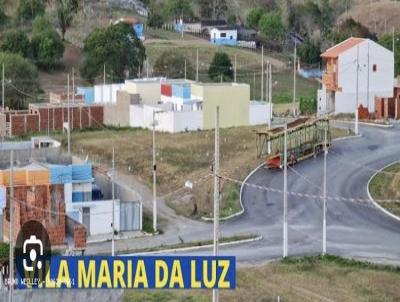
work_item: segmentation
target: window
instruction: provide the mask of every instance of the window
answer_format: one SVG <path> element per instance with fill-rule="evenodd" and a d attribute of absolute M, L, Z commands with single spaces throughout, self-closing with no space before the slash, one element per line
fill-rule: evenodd
<path fill-rule="evenodd" d="M 220 36 L 222 38 L 226 38 L 226 33 L 221 33 Z"/>
<path fill-rule="evenodd" d="M 377 64 L 373 64 L 373 72 L 377 72 Z"/>
<path fill-rule="evenodd" d="M 230 40 L 233 40 L 233 36 L 230 36 Z"/>

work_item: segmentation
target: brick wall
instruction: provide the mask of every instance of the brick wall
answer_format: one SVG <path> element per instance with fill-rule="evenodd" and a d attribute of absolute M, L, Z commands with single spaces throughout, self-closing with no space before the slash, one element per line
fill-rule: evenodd
<path fill-rule="evenodd" d="M 49 235 L 50 241 L 53 246 L 61 245 L 65 244 L 65 205 L 63 196 L 60 192 L 61 188 L 47 185 L 38 185 L 34 187 L 30 186 L 19 186 L 14 188 L 14 195 L 15 199 L 14 206 L 14 240 L 16 240 L 19 231 L 22 225 L 26 222 L 33 220 L 41 222 L 46 229 Z M 9 213 L 10 206 L 9 199 L 9 188 L 7 188 L 7 199 L 6 203 L 5 214 L 3 217 L 3 230 L 4 238 L 8 240 L 9 228 Z M 60 198 L 53 198 L 55 194 Z"/>

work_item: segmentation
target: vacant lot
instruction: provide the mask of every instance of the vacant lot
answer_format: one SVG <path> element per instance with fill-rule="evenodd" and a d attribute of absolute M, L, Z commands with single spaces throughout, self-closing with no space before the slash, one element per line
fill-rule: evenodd
<path fill-rule="evenodd" d="M 371 182 L 369 187 L 372 197 L 381 205 L 396 215 L 400 216 L 400 163 L 397 163 L 383 170 L 383 173 L 377 174 Z"/>
<path fill-rule="evenodd" d="M 186 181 L 190 179 L 194 184 L 193 190 L 169 195 L 167 201 L 178 213 L 188 216 L 197 217 L 211 214 L 212 208 L 213 184 L 211 174 L 211 167 L 213 163 L 214 145 L 214 131 L 199 131 L 198 132 L 174 134 L 160 133 L 156 134 L 158 194 L 162 196 L 183 187 Z M 139 129 L 105 129 L 101 130 L 78 132 L 73 132 L 71 138 L 73 152 L 83 158 L 89 157 L 93 162 L 107 167 L 111 167 L 112 151 L 112 142 L 114 142 L 116 157 L 116 166 L 119 171 L 136 176 L 138 180 L 150 187 L 152 182 L 152 135 L 151 131 Z M 257 157 L 254 131 L 263 127 L 245 127 L 225 129 L 221 129 L 221 170 L 223 175 L 242 180 L 255 167 L 263 160 Z M 229 182 L 222 182 L 222 215 L 227 216 L 239 210 L 239 186 Z M 348 135 L 347 130 L 333 129 L 333 137 Z M 66 141 L 65 137 L 57 137 L 62 140 L 65 146 Z"/>
<path fill-rule="evenodd" d="M 220 292 L 221 302 L 268 301 L 277 301 L 278 295 L 282 301 L 334 301 L 349 302 L 384 301 L 400 301 L 400 292 L 397 287 L 400 282 L 400 270 L 395 268 L 375 266 L 364 263 L 347 260 L 331 256 L 325 257 L 313 257 L 294 259 L 289 259 L 254 268 L 238 269 L 236 290 Z M 195 290 L 197 291 L 126 291 L 124 302 L 201 302 L 211 301 L 211 291 Z"/>

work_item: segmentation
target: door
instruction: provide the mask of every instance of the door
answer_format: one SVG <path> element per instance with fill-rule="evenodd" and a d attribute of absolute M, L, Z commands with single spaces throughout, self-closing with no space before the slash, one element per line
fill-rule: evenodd
<path fill-rule="evenodd" d="M 88 207 L 83 207 L 82 210 L 82 216 L 83 214 L 82 221 L 83 225 L 86 227 L 87 235 L 90 235 L 90 208 Z"/>

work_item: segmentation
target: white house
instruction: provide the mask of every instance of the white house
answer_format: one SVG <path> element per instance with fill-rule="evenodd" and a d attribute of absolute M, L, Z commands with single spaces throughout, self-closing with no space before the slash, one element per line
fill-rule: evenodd
<path fill-rule="evenodd" d="M 216 27 L 211 29 L 210 32 L 210 42 L 217 45 L 226 45 L 235 46 L 237 45 L 238 33 L 237 29 L 234 27 L 225 26 L 221 27 Z"/>
<path fill-rule="evenodd" d="M 350 38 L 329 49 L 321 55 L 326 64 L 326 68 L 322 80 L 323 85 L 322 89 L 318 90 L 318 114 L 331 113 L 355 113 L 356 109 L 361 107 L 368 108 L 368 113 L 375 113 L 375 98 L 380 97 L 393 97 L 394 61 L 394 53 L 373 41 L 368 39 L 356 38 Z"/>

